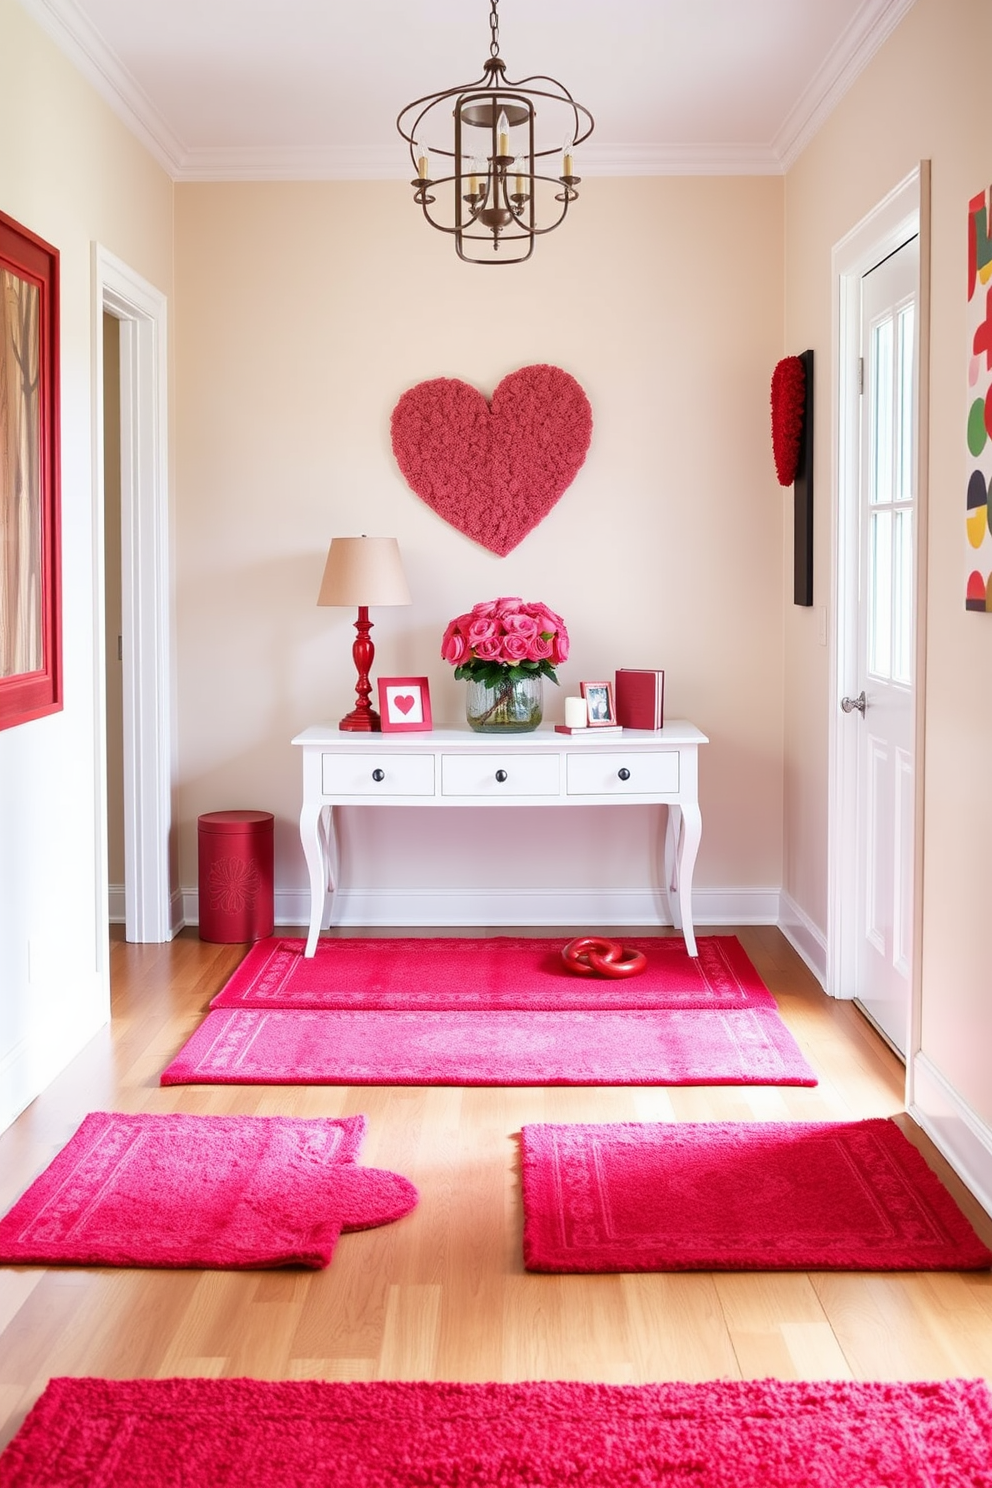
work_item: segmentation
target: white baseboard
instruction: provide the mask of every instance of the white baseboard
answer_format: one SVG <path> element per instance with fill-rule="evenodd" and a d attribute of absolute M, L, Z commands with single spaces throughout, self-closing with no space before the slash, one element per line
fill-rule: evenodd
<path fill-rule="evenodd" d="M 806 914 L 784 889 L 780 897 L 780 911 L 778 925 L 784 935 L 822 986 L 826 987 L 826 938 L 824 933 Z"/>
<path fill-rule="evenodd" d="M 124 885 L 112 885 L 108 888 L 109 910 L 108 916 L 110 924 L 126 924 L 126 902 Z M 170 938 L 174 938 L 186 923 L 183 911 L 185 897 L 183 891 L 176 889 L 170 894 L 169 915 Z"/>
<path fill-rule="evenodd" d="M 984 1209 L 992 1216 L 992 1130 L 971 1108 L 925 1055 L 918 1052 L 913 1061 L 913 1095 L 908 1111 L 931 1139 Z"/>
<path fill-rule="evenodd" d="M 530 890 L 345 890 L 335 896 L 333 919 L 334 926 L 515 926 L 565 925 L 570 926 L 672 924 L 667 903 L 660 891 Z M 696 890 L 693 895 L 694 925 L 778 924 L 780 891 L 772 888 L 738 889 Z M 304 925 L 309 922 L 309 893 L 276 891 L 274 907 L 277 925 Z M 182 896 L 184 924 L 199 924 L 197 890 L 185 889 Z"/>
<path fill-rule="evenodd" d="M 71 1019 L 61 1015 L 50 1020 L 43 1029 L 23 1039 L 9 1051 L 0 1064 L 0 1132 L 10 1126 L 21 1112 L 60 1074 L 109 1020 L 109 1007 L 104 1008 L 96 996 L 92 999 L 81 998 L 81 1012 Z"/>

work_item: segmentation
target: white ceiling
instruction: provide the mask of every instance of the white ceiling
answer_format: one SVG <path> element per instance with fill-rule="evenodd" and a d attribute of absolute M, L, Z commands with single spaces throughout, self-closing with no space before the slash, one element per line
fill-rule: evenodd
<path fill-rule="evenodd" d="M 400 109 L 419 95 L 481 78 L 490 38 L 487 0 L 197 0 L 20 0 L 176 180 L 408 178 L 410 162 L 394 123 Z M 593 112 L 597 129 L 575 163 L 585 175 L 777 173 L 788 167 L 914 0 L 500 0 L 500 49 L 510 79 L 549 73 Z"/>

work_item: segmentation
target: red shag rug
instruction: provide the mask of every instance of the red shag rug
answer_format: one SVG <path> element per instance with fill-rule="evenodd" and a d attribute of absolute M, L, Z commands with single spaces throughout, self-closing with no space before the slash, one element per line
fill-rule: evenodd
<path fill-rule="evenodd" d="M 53 1378 L 0 1461 L 2 1488 L 193 1488 L 249 1485 L 253 1488 L 688 1488 L 987 1488 L 992 1480 L 992 1398 L 982 1380 L 911 1383 L 728 1381 L 633 1386 L 574 1383 L 509 1384 L 264 1382 L 241 1379 L 113 1380 Z"/>
<path fill-rule="evenodd" d="M 0 1221 L 0 1262 L 7 1264 L 74 1264 L 103 1266 L 265 1268 L 294 1265 L 318 1268 L 329 1265 L 340 1232 L 382 1225 L 407 1214 L 417 1204 L 417 1189 L 399 1174 L 357 1165 L 355 1161 L 365 1128 L 365 1118 L 319 1119 L 95 1113 L 88 1115 L 64 1149 Z"/>
<path fill-rule="evenodd" d="M 870 1270 L 984 1269 L 992 1263 L 992 1256 L 915 1147 L 889 1119 L 847 1123 L 527 1125 L 521 1130 L 525 1265 L 529 1270 L 557 1272 L 723 1270 L 863 1269 Z"/>
<path fill-rule="evenodd" d="M 698 958 L 689 958 L 682 937 L 622 937 L 622 944 L 645 953 L 649 964 L 643 973 L 620 982 L 570 973 L 560 958 L 565 939 L 498 936 L 483 938 L 369 938 L 321 939 L 312 958 L 304 958 L 304 939 L 273 937 L 255 942 L 211 1007 L 415 1010 L 562 1010 L 775 1007 L 775 1002 L 735 936 L 700 937 Z"/>
<path fill-rule="evenodd" d="M 774 1008 L 726 1010 L 434 1012 L 224 1009 L 211 1011 L 161 1076 L 162 1085 L 204 1083 L 431 1085 L 551 1085 L 816 1084 L 816 1078 Z"/>

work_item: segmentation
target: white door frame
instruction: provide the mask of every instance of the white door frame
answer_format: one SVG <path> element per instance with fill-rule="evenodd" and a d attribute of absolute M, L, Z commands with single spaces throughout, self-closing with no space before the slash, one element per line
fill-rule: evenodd
<path fill-rule="evenodd" d="M 103 379 L 103 314 L 109 313 L 120 321 L 121 375 L 121 478 L 125 873 L 125 933 L 129 942 L 167 942 L 178 927 L 170 868 L 173 760 L 170 660 L 170 589 L 167 447 L 168 412 L 167 298 L 96 242 L 92 250 L 93 371 L 94 381 L 94 560 L 98 614 L 96 728 L 98 838 L 100 862 L 98 876 L 106 906 L 107 818 L 105 665 Z"/>
<path fill-rule="evenodd" d="M 860 394 L 858 360 L 860 344 L 861 280 L 864 274 L 918 231 L 920 243 L 920 287 L 918 313 L 917 512 L 915 591 L 914 760 L 914 847 L 912 999 L 907 1071 L 909 1081 L 913 1056 L 919 1047 L 923 851 L 922 832 L 923 816 L 927 518 L 928 506 L 930 182 L 929 161 L 923 161 L 833 248 L 831 259 L 834 368 L 832 448 L 834 461 L 832 526 L 834 624 L 830 660 L 829 738 L 828 917 L 826 989 L 833 997 L 853 996 L 855 946 L 843 930 L 840 901 L 853 872 L 849 858 L 854 849 L 856 754 L 858 736 L 839 707 L 840 696 L 856 673 L 857 635 L 852 620 L 858 581 L 858 535 L 852 515 L 851 493 L 858 489 Z"/>

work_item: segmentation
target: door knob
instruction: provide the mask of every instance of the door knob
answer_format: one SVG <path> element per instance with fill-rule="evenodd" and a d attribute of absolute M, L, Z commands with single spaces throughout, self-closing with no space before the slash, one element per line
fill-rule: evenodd
<path fill-rule="evenodd" d="M 626 781 L 630 779 L 630 771 L 627 767 L 623 767 L 618 770 L 618 778 L 622 781 Z"/>
<path fill-rule="evenodd" d="M 373 769 L 372 776 L 373 780 L 380 783 L 385 777 L 385 772 L 380 768 Z"/>
<path fill-rule="evenodd" d="M 507 772 L 503 769 L 498 769 L 495 773 L 495 778 L 497 782 L 502 783 L 508 779 Z"/>
<path fill-rule="evenodd" d="M 841 701 L 841 707 L 846 714 L 857 709 L 864 717 L 866 708 L 866 696 L 863 689 L 859 696 L 855 699 L 845 696 Z"/>

